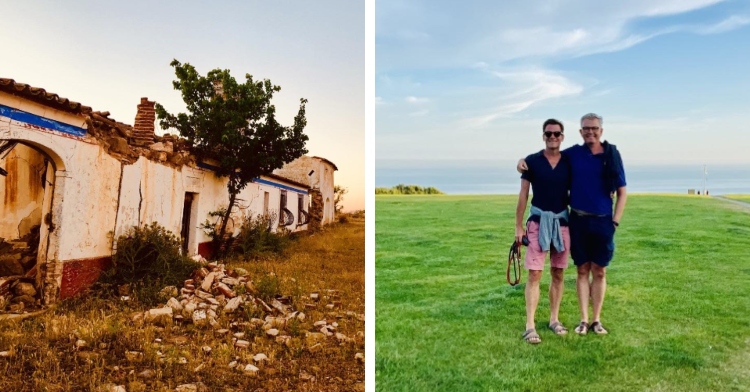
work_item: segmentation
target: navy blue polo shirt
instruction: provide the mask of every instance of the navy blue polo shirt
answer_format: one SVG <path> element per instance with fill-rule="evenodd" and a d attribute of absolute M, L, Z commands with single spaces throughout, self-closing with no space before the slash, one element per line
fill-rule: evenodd
<path fill-rule="evenodd" d="M 569 159 L 573 174 L 570 189 L 570 204 L 571 208 L 594 214 L 612 216 L 613 212 L 613 200 L 605 184 L 604 173 L 604 165 L 605 153 L 593 154 L 587 145 L 575 145 L 562 151 Z M 621 158 L 617 155 L 620 170 L 616 182 L 618 188 L 626 185 L 626 180 Z"/>
<path fill-rule="evenodd" d="M 554 169 L 544 155 L 543 149 L 542 151 L 529 155 L 525 159 L 528 169 L 522 173 L 521 178 L 530 181 L 533 195 L 530 204 L 544 211 L 550 211 L 554 213 L 559 213 L 567 209 L 569 200 L 568 194 L 571 178 L 571 168 L 569 159 L 563 154 Z M 560 225 L 567 225 L 567 221 L 561 218 Z M 538 222 L 540 217 L 531 217 L 530 220 Z"/>

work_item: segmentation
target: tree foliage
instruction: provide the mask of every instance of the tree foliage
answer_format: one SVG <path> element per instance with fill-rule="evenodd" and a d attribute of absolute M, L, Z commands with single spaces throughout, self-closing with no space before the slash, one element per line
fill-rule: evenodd
<path fill-rule="evenodd" d="M 445 194 L 437 189 L 433 187 L 423 187 L 416 185 L 408 185 L 400 184 L 391 188 L 379 187 L 375 189 L 375 194 L 385 194 L 408 195 L 419 194 L 423 195 L 426 194 L 430 195 L 441 194 Z"/>
<path fill-rule="evenodd" d="M 343 205 L 344 195 L 348 192 L 348 188 L 343 187 L 338 185 L 334 186 L 334 206 L 336 214 L 340 213 L 343 209 Z"/>
<path fill-rule="evenodd" d="M 306 125 L 305 111 L 306 99 L 300 99 L 300 106 L 292 126 L 283 126 L 276 120 L 276 107 L 271 103 L 274 93 L 281 91 L 279 86 L 273 85 L 269 79 L 254 80 L 251 74 L 246 74 L 244 83 L 240 83 L 231 75 L 229 70 L 214 69 L 205 76 L 200 75 L 192 65 L 173 60 L 170 65 L 174 67 L 177 80 L 172 81 L 174 89 L 181 91 L 188 113 L 170 114 L 159 102 L 154 106 L 162 129 L 174 128 L 191 143 L 197 158 L 201 160 L 210 159 L 217 163 L 215 171 L 219 177 L 228 177 L 229 204 L 220 231 L 220 237 L 224 236 L 227 221 L 235 202 L 236 196 L 251 181 L 276 169 L 306 153 L 305 145 L 308 138 L 303 132 Z"/>

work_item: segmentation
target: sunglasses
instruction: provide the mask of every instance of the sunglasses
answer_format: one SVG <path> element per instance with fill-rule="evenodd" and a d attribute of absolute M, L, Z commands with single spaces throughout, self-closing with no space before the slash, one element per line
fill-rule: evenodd
<path fill-rule="evenodd" d="M 555 131 L 545 131 L 544 133 L 545 137 L 549 138 L 554 135 L 557 139 L 558 138 L 563 134 L 563 132 Z"/>
<path fill-rule="evenodd" d="M 585 131 L 589 131 L 596 132 L 600 130 L 600 127 L 582 127 L 582 131 L 587 132 Z"/>

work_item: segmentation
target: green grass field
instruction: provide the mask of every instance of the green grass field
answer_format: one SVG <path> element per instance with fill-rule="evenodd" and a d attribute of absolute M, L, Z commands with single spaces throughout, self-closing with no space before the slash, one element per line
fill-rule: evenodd
<path fill-rule="evenodd" d="M 683 196 L 653 196 L 631 195 L 616 238 L 615 258 L 608 270 L 608 289 L 601 318 L 611 334 L 579 336 L 572 332 L 579 319 L 575 289 L 575 270 L 571 259 L 559 318 L 572 331 L 560 338 L 546 329 L 549 313 L 548 290 L 550 278 L 547 268 L 541 285 L 542 294 L 536 320 L 542 343 L 534 347 L 520 340 L 525 322 L 524 284 L 510 288 L 505 279 L 508 249 L 513 237 L 516 196 L 380 196 L 376 198 L 376 386 L 380 391 L 646 391 L 750 391 L 750 214 L 743 208 L 721 200 Z"/>
<path fill-rule="evenodd" d="M 746 194 L 731 194 L 727 195 L 722 195 L 727 198 L 736 200 L 750 203 L 750 195 Z"/>

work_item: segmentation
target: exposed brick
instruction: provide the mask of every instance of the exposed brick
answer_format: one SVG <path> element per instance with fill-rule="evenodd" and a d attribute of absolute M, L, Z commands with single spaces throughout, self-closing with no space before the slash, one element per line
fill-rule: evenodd
<path fill-rule="evenodd" d="M 143 97 L 137 107 L 137 113 L 133 130 L 133 138 L 134 144 L 142 146 L 153 144 L 155 127 L 154 123 L 156 119 L 154 105 L 155 107 L 155 102 L 149 101 L 147 97 Z"/>
<path fill-rule="evenodd" d="M 321 192 L 318 190 L 314 189 L 310 191 L 311 205 L 309 212 L 310 216 L 309 229 L 316 230 L 320 228 L 323 217 L 323 200 Z"/>

